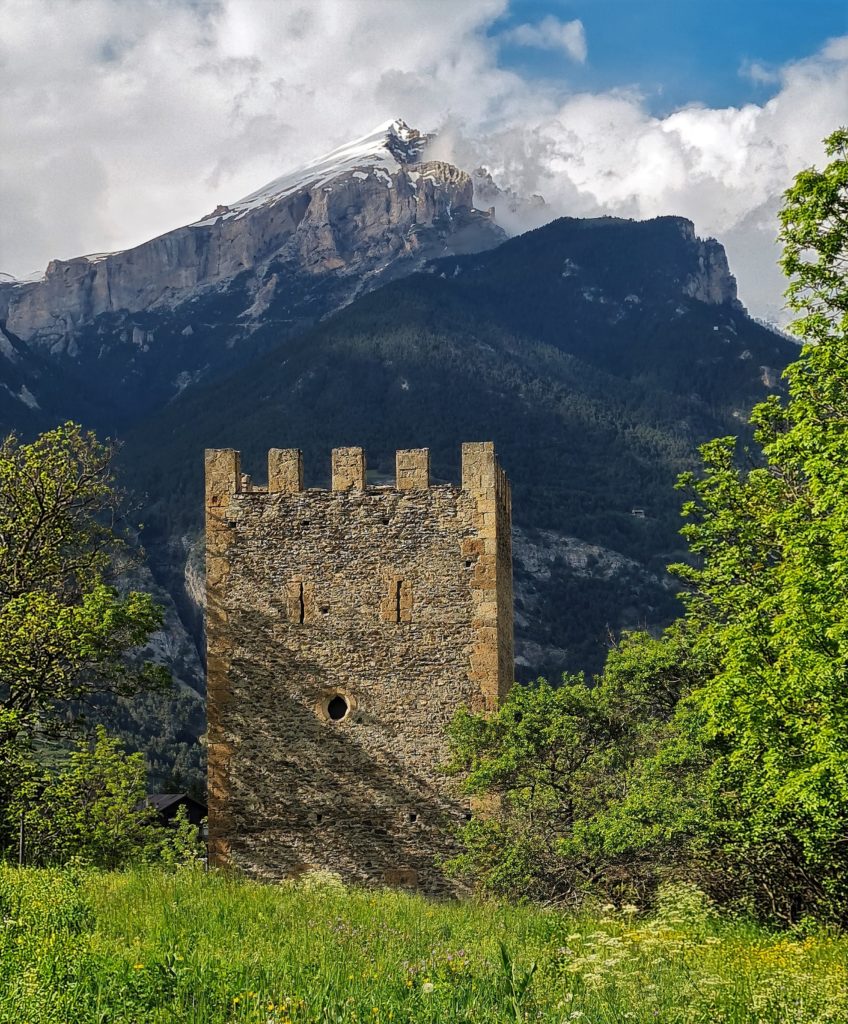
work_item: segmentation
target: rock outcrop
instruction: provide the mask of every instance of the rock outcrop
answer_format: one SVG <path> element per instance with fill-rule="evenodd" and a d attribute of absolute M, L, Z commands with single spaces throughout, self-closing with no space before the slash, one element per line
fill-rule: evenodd
<path fill-rule="evenodd" d="M 693 222 L 683 218 L 678 218 L 682 232 L 687 241 L 698 247 L 698 269 L 685 281 L 683 289 L 685 295 L 706 303 L 719 305 L 729 303 L 742 308 L 737 297 L 737 285 L 735 277 L 731 272 L 723 245 L 713 238 L 702 239 L 696 236 Z"/>
<path fill-rule="evenodd" d="M 275 290 L 286 287 L 286 275 L 276 271 L 279 266 L 294 274 L 350 276 L 360 282 L 401 262 L 414 264 L 434 256 L 486 249 L 506 238 L 491 216 L 474 209 L 472 179 L 464 172 L 444 162 L 420 162 L 427 138 L 398 120 L 380 127 L 373 134 L 339 149 L 306 168 L 279 179 L 231 206 L 219 206 L 208 217 L 125 251 L 51 261 L 41 281 L 0 286 L 0 318 L 17 337 L 51 347 L 103 313 L 150 311 L 179 304 L 203 292 L 225 286 L 240 275 L 247 275 L 254 302 L 245 309 L 246 316 L 266 310 Z"/>

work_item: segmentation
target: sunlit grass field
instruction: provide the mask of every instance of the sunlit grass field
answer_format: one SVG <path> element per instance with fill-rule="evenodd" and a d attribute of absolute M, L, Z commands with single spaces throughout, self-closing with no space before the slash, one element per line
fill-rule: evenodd
<path fill-rule="evenodd" d="M 786 1024 L 848 1020 L 848 938 L 771 933 L 743 923 L 714 919 L 697 894 L 683 888 L 668 893 L 659 913 L 644 918 L 633 908 L 603 908 L 591 916 L 473 902 L 439 904 L 396 892 L 364 893 L 324 881 L 305 885 L 264 886 L 197 870 L 169 873 L 141 869 L 125 873 L 0 869 L 0 1023 L 5 1024 L 155 1024 L 260 1022 L 264 1024 L 317 1024 L 321 1022 L 576 1021 L 606 1024 L 629 1022 L 738 1022 Z"/>

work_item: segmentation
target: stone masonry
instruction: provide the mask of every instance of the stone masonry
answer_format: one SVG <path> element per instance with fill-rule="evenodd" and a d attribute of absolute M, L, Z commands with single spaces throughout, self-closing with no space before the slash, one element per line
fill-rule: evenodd
<path fill-rule="evenodd" d="M 403 884 L 434 894 L 453 890 L 437 862 L 455 851 L 455 832 L 473 813 L 472 804 L 441 771 L 447 757 L 445 727 L 460 706 L 487 712 L 504 697 L 513 679 L 511 508 L 509 485 L 489 442 L 462 446 L 462 486 L 430 486 L 428 449 L 398 451 L 396 486 L 367 487 L 363 449 L 339 448 L 332 453 L 332 490 L 304 489 L 301 451 L 270 450 L 267 489 L 254 487 L 241 472 L 239 453 L 230 449 L 206 452 L 207 621 L 210 860 L 275 880 L 325 868 L 358 885 Z"/>

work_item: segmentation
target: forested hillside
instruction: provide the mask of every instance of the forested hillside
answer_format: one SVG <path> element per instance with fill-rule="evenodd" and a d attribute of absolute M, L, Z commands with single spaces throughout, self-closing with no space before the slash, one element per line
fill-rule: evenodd
<path fill-rule="evenodd" d="M 179 590 L 182 564 L 174 566 L 175 539 L 193 536 L 200 525 L 202 450 L 206 447 L 240 447 L 245 470 L 261 481 L 267 448 L 294 446 L 304 449 L 307 486 L 327 486 L 330 448 L 343 444 L 363 445 L 374 480 L 392 475 L 395 449 L 429 445 L 436 479 L 459 481 L 459 446 L 463 440 L 491 438 L 512 481 L 516 524 L 517 625 L 522 675 L 599 668 L 610 629 L 667 622 L 678 609 L 663 568 L 681 551 L 676 476 L 694 464 L 696 446 L 711 437 L 743 429 L 749 407 L 778 385 L 781 368 L 798 352 L 794 345 L 749 319 L 737 301 L 720 245 L 696 241 L 689 223 L 676 217 L 646 222 L 560 220 L 485 253 L 437 261 L 421 274 L 397 281 L 361 298 L 309 332 L 286 340 L 259 361 L 215 383 L 190 390 L 129 435 L 124 461 L 128 481 L 144 496 L 146 535 L 158 575 L 173 590 Z"/>

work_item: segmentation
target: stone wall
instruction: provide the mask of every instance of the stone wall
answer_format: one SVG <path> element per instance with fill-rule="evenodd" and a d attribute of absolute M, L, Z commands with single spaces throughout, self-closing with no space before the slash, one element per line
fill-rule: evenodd
<path fill-rule="evenodd" d="M 429 485 L 429 453 L 425 450 L 397 452 L 397 487 L 365 487 L 365 458 L 360 448 L 333 451 L 333 490 L 303 490 L 303 460 L 296 449 L 269 452 L 268 490 L 254 488 L 242 474 L 237 451 L 207 451 L 207 603 L 210 855 L 214 863 L 230 863 L 258 877 L 281 878 L 314 868 L 331 869 L 356 884 L 410 884 L 432 893 L 451 891 L 435 860 L 455 851 L 455 832 L 474 811 L 440 769 L 446 759 L 445 727 L 461 704 L 480 711 L 495 707 L 513 681 L 510 488 L 489 443 L 463 445 L 462 487 Z"/>

